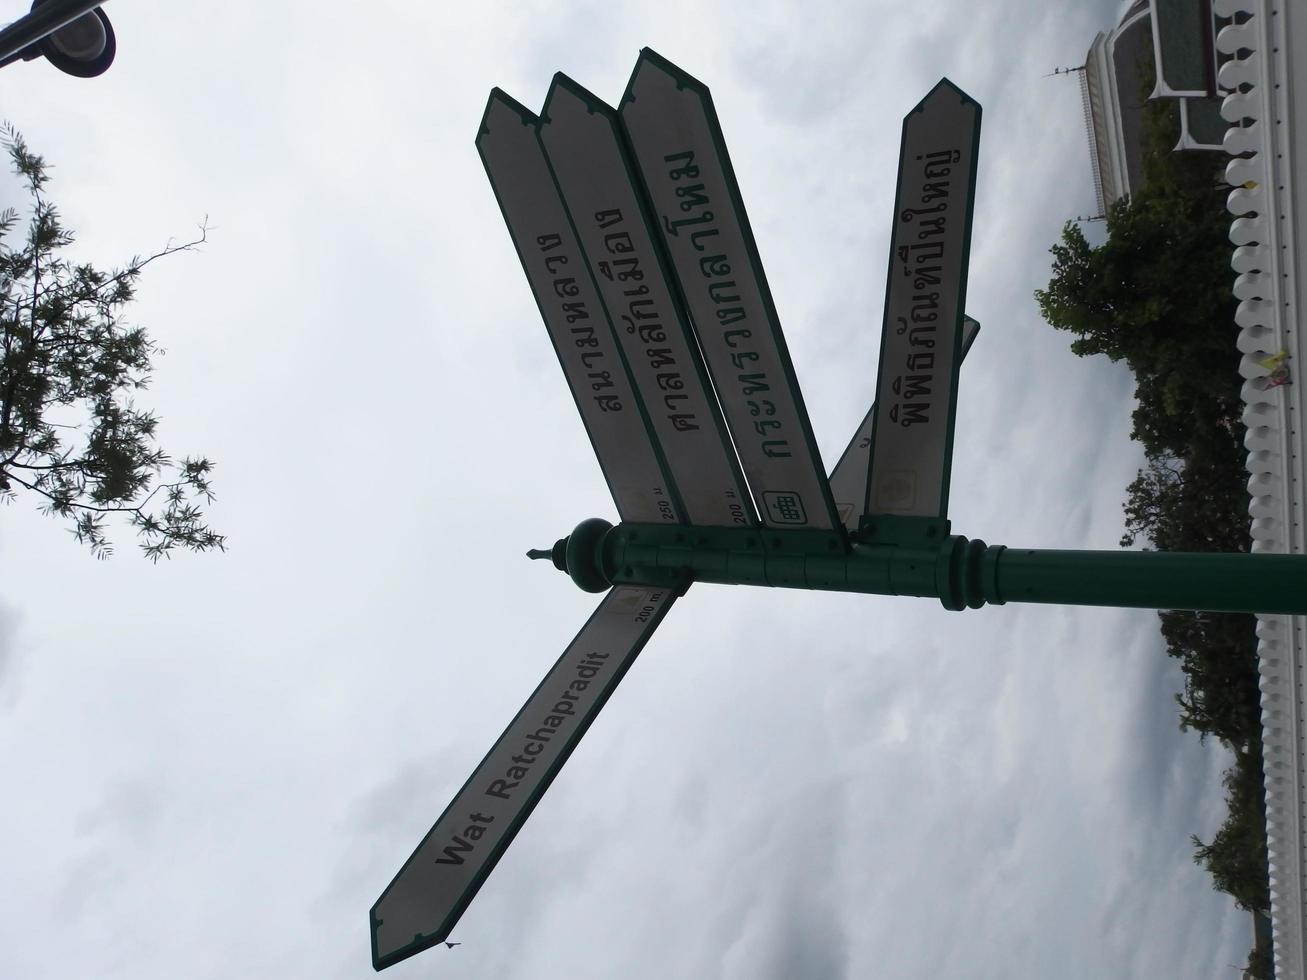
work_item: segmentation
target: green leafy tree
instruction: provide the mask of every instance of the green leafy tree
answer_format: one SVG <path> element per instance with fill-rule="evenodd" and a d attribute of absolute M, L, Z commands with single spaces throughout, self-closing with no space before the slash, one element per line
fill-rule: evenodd
<path fill-rule="evenodd" d="M 45 160 L 29 150 L 20 134 L 6 124 L 0 134 L 15 173 L 25 184 L 32 202 L 25 235 L 18 239 L 19 213 L 11 207 L 0 215 L 0 499 L 11 500 L 23 492 L 40 501 L 43 512 L 70 521 L 72 533 L 100 558 L 112 553 L 104 522 L 112 515 L 123 515 L 135 529 L 145 554 L 156 561 L 178 547 L 199 551 L 224 548 L 225 538 L 208 527 L 198 501 L 212 502 L 209 459 L 187 457 L 177 464 L 155 443 L 157 417 L 135 405 L 131 395 L 149 384 L 152 357 L 162 353 L 142 328 L 124 324 L 119 318 L 132 297 L 143 267 L 162 257 L 198 247 L 207 237 L 204 225 L 195 241 L 175 245 L 107 272 L 62 257 L 74 238 L 45 194 L 49 176 Z"/>
<path fill-rule="evenodd" d="M 1082 357 L 1102 353 L 1114 361 L 1125 361 L 1135 376 L 1139 409 L 1135 412 L 1133 435 L 1151 455 L 1186 456 L 1194 426 L 1241 440 L 1238 356 L 1231 339 L 1236 302 L 1231 290 L 1229 219 L 1223 204 L 1227 193 L 1215 155 L 1172 151 L 1179 134 L 1176 107 L 1167 100 L 1152 100 L 1145 104 L 1143 132 L 1143 181 L 1133 194 L 1113 202 L 1106 216 L 1107 240 L 1093 247 L 1077 224 L 1067 222 L 1060 241 L 1052 246 L 1052 275 L 1047 288 L 1034 293 L 1043 316 L 1054 328 L 1074 334 L 1071 350 Z M 1152 89 L 1151 71 L 1140 77 L 1141 93 Z"/>
<path fill-rule="evenodd" d="M 1194 861 L 1207 869 L 1213 879 L 1214 887 L 1232 896 L 1240 907 L 1249 911 L 1269 912 L 1270 907 L 1269 872 L 1265 843 L 1265 810 L 1260 744 L 1253 747 L 1223 776 L 1229 815 L 1210 843 L 1205 843 L 1195 834 L 1191 839 L 1195 847 Z"/>
<path fill-rule="evenodd" d="M 1180 728 L 1197 730 L 1201 736 L 1214 735 L 1230 747 L 1238 747 L 1260 739 L 1260 693 L 1257 670 L 1255 618 L 1247 614 L 1170 610 L 1160 613 L 1161 627 L 1169 655 L 1179 660 L 1185 676 L 1185 692 L 1174 696 L 1181 709 Z"/>
<path fill-rule="evenodd" d="M 1138 537 L 1144 538 L 1162 551 L 1235 552 L 1247 551 L 1251 543 L 1247 513 L 1240 514 L 1237 504 L 1246 494 L 1246 477 L 1241 466 L 1214 464 L 1196 456 L 1188 460 L 1153 457 L 1129 486 L 1125 512 L 1126 531 L 1121 540 L 1122 547 L 1133 545 Z"/>
<path fill-rule="evenodd" d="M 1191 390 L 1173 387 L 1169 391 L 1156 374 L 1138 379 L 1135 391 L 1137 406 L 1132 415 L 1132 438 L 1140 442 L 1149 457 L 1187 457 L 1194 452 L 1242 469 L 1244 453 L 1240 440 L 1244 430 L 1241 420 L 1242 405 L 1231 380 L 1232 371 L 1225 371 L 1216 387 L 1203 392 L 1199 375 L 1189 379 Z M 1176 409 L 1177 399 L 1188 404 L 1183 411 Z M 1220 357 L 1228 363 L 1229 351 Z"/>
<path fill-rule="evenodd" d="M 1092 247 L 1077 224 L 1067 223 L 1061 241 L 1052 247 L 1053 265 L 1049 288 L 1035 291 L 1042 315 L 1054 327 L 1076 335 L 1070 349 L 1078 355 L 1106 354 L 1113 361 L 1125 360 L 1135 376 L 1142 402 L 1148 401 L 1148 424 L 1166 428 L 1167 435 L 1141 440 L 1159 449 L 1175 449 L 1175 426 L 1198 415 L 1216 421 L 1238 416 L 1237 355 L 1228 330 L 1214 331 L 1213 324 L 1232 325 L 1235 305 L 1231 292 L 1227 219 L 1222 218 L 1213 194 L 1202 209 L 1211 215 L 1194 214 L 1191 204 L 1167 195 L 1114 201 L 1107 216 L 1107 241 Z M 1136 436 L 1149 431 L 1136 416 Z"/>
<path fill-rule="evenodd" d="M 1250 952 L 1246 970 L 1248 980 L 1270 980 L 1273 976 L 1273 945 L 1269 942 L 1258 942 Z"/>

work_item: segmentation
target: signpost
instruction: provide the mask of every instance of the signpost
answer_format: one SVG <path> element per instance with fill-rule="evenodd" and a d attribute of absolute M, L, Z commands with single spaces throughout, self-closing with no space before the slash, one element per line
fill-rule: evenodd
<path fill-rule="evenodd" d="M 593 517 L 535 558 L 548 559 L 587 592 L 611 591 L 375 904 L 370 917 L 374 966 L 380 970 L 444 940 L 677 596 L 695 581 L 933 597 L 954 611 L 1015 601 L 1307 615 L 1307 557 L 1287 555 L 1009 549 L 951 533 L 946 515 L 959 366 L 979 326 L 963 316 L 981 107 L 945 79 L 905 118 L 876 402 L 827 484 L 708 90 L 684 72 L 645 49 L 624 97 L 621 116 L 565 76 L 556 76 L 541 119 L 495 89 L 476 140 L 519 255 L 623 521 L 617 527 Z"/>
<path fill-rule="evenodd" d="M 611 590 L 376 902 L 370 913 L 373 965 L 380 970 L 443 941 L 492 870 L 676 598 L 674 591 L 621 587 Z"/>
<path fill-rule="evenodd" d="M 876 415 L 876 404 L 874 401 L 828 478 L 840 520 L 851 533 L 858 530 L 866 499 L 870 464 L 870 451 Z M 963 316 L 963 345 L 960 359 L 964 359 L 981 326 L 972 318 Z"/>
<path fill-rule="evenodd" d="M 636 397 L 614 335 L 537 139 L 537 117 L 497 88 L 491 93 L 476 143 L 522 265 L 621 518 L 637 522 L 679 522 L 682 510 L 664 470 L 640 400 Z"/>
<path fill-rule="evenodd" d="M 946 517 L 973 207 L 981 107 L 945 78 L 904 118 L 877 386 L 866 513 L 931 518 Z"/>
<path fill-rule="evenodd" d="M 635 177 L 624 154 L 615 111 L 561 73 L 549 89 L 539 135 L 587 261 L 652 422 L 653 433 L 661 446 L 690 523 L 705 526 L 746 527 L 756 523 L 744 482 L 702 362 L 664 266 Z"/>
<path fill-rule="evenodd" d="M 765 525 L 793 529 L 832 530 L 840 526 L 802 397 L 708 88 L 649 49 L 642 51 L 621 104 L 621 119 L 658 223 L 659 235 L 670 257 L 759 512 Z"/>

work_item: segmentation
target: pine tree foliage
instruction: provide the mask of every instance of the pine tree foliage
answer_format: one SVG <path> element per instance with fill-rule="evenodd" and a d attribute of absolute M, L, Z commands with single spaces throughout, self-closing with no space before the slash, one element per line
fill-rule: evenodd
<path fill-rule="evenodd" d="M 210 460 L 189 456 L 176 463 L 156 442 L 157 417 L 135 403 L 134 394 L 149 385 L 153 358 L 163 353 L 142 328 L 122 322 L 123 309 L 132 301 L 143 268 L 159 258 L 196 248 L 206 240 L 207 226 L 201 225 L 197 239 L 128 261 L 123 267 L 107 271 L 63 257 L 74 238 L 47 195 L 50 169 L 43 158 L 31 152 L 20 134 L 7 124 L 0 131 L 0 141 L 30 196 L 31 207 L 24 231 L 16 208 L 0 214 L 0 500 L 10 502 L 23 493 L 38 501 L 44 513 L 69 521 L 75 538 L 102 559 L 113 553 L 105 520 L 120 514 L 136 531 L 142 551 L 155 562 L 179 547 L 199 552 L 225 548 L 225 537 L 207 525 L 201 504 L 213 501 Z"/>

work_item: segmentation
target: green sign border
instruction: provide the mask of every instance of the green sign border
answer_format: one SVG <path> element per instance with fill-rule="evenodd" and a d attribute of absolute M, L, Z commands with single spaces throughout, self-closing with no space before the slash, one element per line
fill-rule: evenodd
<path fill-rule="evenodd" d="M 765 317 L 777 350 L 786 381 L 798 413 L 801 432 L 812 462 L 825 510 L 831 523 L 831 529 L 809 528 L 814 531 L 837 536 L 842 549 L 848 549 L 848 540 L 837 512 L 810 420 L 758 249 L 720 123 L 708 86 L 649 47 L 643 47 L 618 106 L 635 101 L 632 86 L 643 62 L 648 61 L 675 79 L 679 89 L 688 89 L 700 97 L 736 217 L 739 224 L 749 264 L 756 279 Z M 679 278 L 672 276 L 680 292 Z"/>
<path fill-rule="evenodd" d="M 614 673 L 607 689 L 595 702 L 589 717 L 581 721 L 554 764 L 542 777 L 537 789 L 528 797 L 496 847 L 489 851 L 480 869 L 451 910 L 432 933 L 416 935 L 411 943 L 385 956 L 377 955 L 377 932 L 379 924 L 376 913 L 381 900 L 409 866 L 444 818 L 460 799 L 480 770 L 534 700 L 576 641 L 599 615 L 612 594 L 610 590 L 557 660 L 550 668 L 499 737 L 453 797 L 369 911 L 372 962 L 375 970 L 380 971 L 444 941 L 497 864 L 622 680 L 669 610 L 690 586 L 686 584 L 664 590 L 671 594 L 634 642 L 624 663 Z M 619 585 L 614 588 L 632 587 Z"/>
<path fill-rule="evenodd" d="M 959 379 L 962 356 L 962 321 L 965 315 L 979 157 L 979 146 L 983 107 L 949 79 L 944 77 L 904 116 L 899 153 L 899 178 L 896 188 L 893 216 L 896 222 L 902 207 L 902 168 L 909 122 L 914 114 L 921 112 L 925 103 L 944 85 L 956 92 L 962 101 L 976 106 L 976 117 L 971 146 L 971 166 L 968 178 L 968 198 L 964 222 L 962 255 L 958 285 L 957 311 L 954 326 L 954 345 L 948 419 L 945 440 L 945 455 L 940 500 L 936 519 L 946 519 L 950 487 Z M 890 284 L 894 278 L 894 235 L 891 231 L 887 264 L 885 308 L 882 318 L 882 332 L 877 374 L 876 393 L 880 391 L 880 375 L 884 368 L 885 354 L 889 325 Z M 863 508 L 864 518 L 901 515 L 876 515 L 870 508 L 874 474 L 870 469 L 875 457 L 878 416 L 870 447 L 867 492 Z"/>
<path fill-rule="evenodd" d="M 546 331 L 574 400 L 578 402 L 578 412 L 595 456 L 616 505 L 616 494 L 603 458 L 598 452 L 584 415 L 579 408 L 579 399 L 572 385 L 556 341 L 547 326 L 548 317 L 545 308 L 531 283 L 526 257 L 512 234 L 512 224 L 499 189 L 481 147 L 481 136 L 489 132 L 487 123 L 491 107 L 497 100 L 519 116 L 524 125 L 534 129 L 536 142 L 540 144 L 539 135 L 540 117 L 496 86 L 491 92 L 478 129 L 476 145 L 497 203 L 505 222 L 528 284 L 546 327 Z M 656 461 L 677 513 L 679 524 L 688 524 L 689 518 L 659 441 L 655 436 L 648 411 L 635 380 L 599 288 L 584 254 L 570 211 L 558 188 L 557 181 L 542 144 L 540 150 L 569 230 L 575 239 L 584 270 L 599 304 L 599 310 L 609 329 L 619 362 L 625 372 Z"/>
<path fill-rule="evenodd" d="M 639 209 L 639 219 L 651 244 L 652 256 L 667 285 L 673 314 L 685 340 L 695 374 L 707 395 L 714 428 L 737 486 L 736 491 L 748 522 L 743 526 L 758 529 L 761 525 L 750 488 L 737 455 L 709 372 L 690 322 L 679 282 L 670 259 L 666 254 L 654 222 L 648 196 L 639 177 L 616 110 L 563 72 L 556 72 L 539 116 L 537 139 L 543 125 L 549 121 L 549 104 L 556 89 L 565 89 L 584 103 L 591 113 L 602 116 L 612 129 L 624 172 Z M 546 151 L 545 158 L 583 254 L 585 250 L 561 184 Z M 617 342 L 621 346 L 611 314 L 599 290 L 599 298 Z"/>

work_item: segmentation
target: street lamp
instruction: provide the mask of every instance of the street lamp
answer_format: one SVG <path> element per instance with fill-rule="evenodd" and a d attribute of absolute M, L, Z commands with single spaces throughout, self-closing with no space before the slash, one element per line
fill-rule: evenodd
<path fill-rule="evenodd" d="M 34 0 L 30 13 L 0 30 L 0 68 L 18 60 L 32 60 L 42 55 L 62 72 L 79 77 L 94 77 L 104 72 L 113 61 L 116 50 L 116 40 L 110 21 L 99 5 L 103 0 Z"/>

